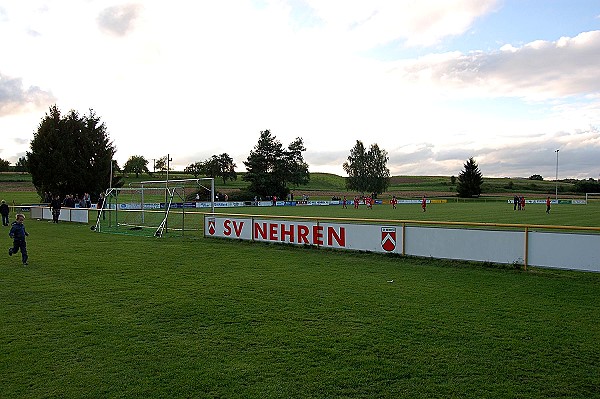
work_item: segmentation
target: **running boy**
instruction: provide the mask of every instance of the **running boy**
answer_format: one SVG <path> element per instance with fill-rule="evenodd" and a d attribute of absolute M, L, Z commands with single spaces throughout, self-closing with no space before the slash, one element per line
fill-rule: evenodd
<path fill-rule="evenodd" d="M 23 214 L 16 214 L 16 221 L 12 223 L 9 235 L 13 240 L 13 247 L 9 249 L 9 257 L 21 250 L 22 258 L 23 265 L 28 265 L 28 256 L 26 246 L 26 241 L 25 237 L 29 235 L 28 234 L 23 223 L 25 218 Z"/>

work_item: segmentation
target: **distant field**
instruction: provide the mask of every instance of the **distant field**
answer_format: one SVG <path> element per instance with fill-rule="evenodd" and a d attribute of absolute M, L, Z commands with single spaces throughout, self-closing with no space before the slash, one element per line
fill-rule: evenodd
<path fill-rule="evenodd" d="M 278 207 L 217 208 L 216 212 L 222 212 L 260 214 L 270 214 L 300 216 L 384 219 L 391 220 L 442 221 L 481 223 L 534 224 L 544 225 L 600 227 L 600 201 L 590 203 L 590 205 L 571 205 L 566 204 L 554 205 L 551 210 L 550 214 L 545 214 L 546 206 L 542 204 L 528 204 L 524 211 L 514 211 L 512 205 L 505 202 L 492 201 L 490 202 L 451 202 L 439 204 L 428 204 L 426 212 L 422 212 L 420 204 L 400 204 L 395 210 L 388 204 L 374 206 L 373 210 L 367 210 L 363 205 L 356 211 L 350 204 L 346 210 L 339 206 L 312 206 Z"/>
<path fill-rule="evenodd" d="M 450 177 L 444 176 L 393 176 L 390 181 L 390 185 L 386 193 L 381 194 L 379 198 L 388 199 L 393 195 L 403 198 L 419 198 L 423 196 L 452 198 L 456 196 L 456 185 L 451 183 Z M 537 181 L 525 179 L 495 178 L 484 178 L 482 200 L 496 200 L 512 197 L 515 193 L 538 198 L 548 195 L 554 195 L 557 184 L 553 181 Z M 337 175 L 324 173 L 312 173 L 309 185 L 291 188 L 297 198 L 305 194 L 314 199 L 327 199 L 333 196 L 340 196 L 347 195 L 351 197 L 358 193 L 349 192 L 345 187 L 345 178 Z M 30 174 L 12 173 L 0 173 L 0 196 L 8 202 L 25 203 L 37 203 L 39 199 L 31 182 Z M 238 180 L 224 182 L 218 179 L 214 180 L 216 191 L 231 193 L 247 187 L 248 183 L 242 179 L 244 173 L 238 173 Z M 152 175 L 141 175 L 136 178 L 134 174 L 124 175 L 124 186 L 146 180 L 164 180 L 166 176 L 156 173 Z M 567 182 L 558 182 L 559 195 L 570 199 L 575 196 L 571 191 L 575 185 Z M 171 172 L 170 179 L 193 178 L 193 176 L 179 172 Z"/>
<path fill-rule="evenodd" d="M 0 384 L 3 398 L 139 397 L 150 398 L 177 397 L 281 398 L 296 397 L 407 397 L 416 398 L 449 397 L 592 398 L 600 395 L 600 308 L 596 305 L 600 292 L 600 274 L 536 269 L 527 270 L 485 268 L 475 264 L 211 239 L 159 239 L 94 233 L 85 225 L 26 220 L 31 266 L 21 267 L 18 257 L 3 255 L 0 265 Z M 512 210 L 468 203 L 431 206 L 424 217 L 437 217 L 469 208 L 478 220 L 489 213 L 505 213 L 507 218 L 544 213 L 533 207 L 517 216 Z M 597 213 L 584 206 L 561 206 L 551 218 L 572 210 L 597 217 Z M 277 208 L 278 212 L 307 209 L 316 212 L 333 211 L 333 207 Z M 419 210 L 398 207 L 398 213 L 416 219 Z M 371 212 L 384 214 L 383 207 Z"/>

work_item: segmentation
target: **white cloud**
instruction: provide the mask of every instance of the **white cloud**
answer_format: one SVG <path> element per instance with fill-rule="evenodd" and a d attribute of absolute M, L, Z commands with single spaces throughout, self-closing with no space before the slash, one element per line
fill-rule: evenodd
<path fill-rule="evenodd" d="M 25 88 L 21 79 L 17 78 L 11 78 L 0 73 L 0 117 L 34 111 L 38 111 L 52 104 L 55 100 L 52 94 L 38 87 L 32 86 Z"/>
<path fill-rule="evenodd" d="M 138 18 L 142 7 L 137 4 L 127 4 L 108 7 L 101 11 L 97 19 L 99 27 L 104 31 L 119 36 L 123 36 L 133 29 L 135 20 Z"/>
<path fill-rule="evenodd" d="M 310 5 L 324 22 L 328 30 L 332 31 L 336 36 L 348 41 L 348 45 L 361 50 L 399 40 L 410 46 L 427 46 L 435 44 L 447 37 L 462 34 L 471 26 L 474 20 L 495 10 L 498 5 L 498 0 L 435 0 L 418 2 L 409 0 L 388 1 L 376 0 L 367 2 L 359 0 L 342 1 L 330 0 L 307 0 Z"/>
<path fill-rule="evenodd" d="M 600 65 L 597 61 L 600 54 L 600 31 L 583 32 L 574 38 L 562 37 L 557 42 L 535 41 L 518 48 L 505 44 L 499 51 L 489 52 L 475 52 L 470 54 L 450 53 L 430 55 L 417 60 L 399 63 L 397 73 L 404 81 L 421 84 L 437 89 L 442 88 L 461 92 L 465 95 L 475 97 L 518 97 L 539 101 L 578 95 L 597 95 L 600 90 Z"/>

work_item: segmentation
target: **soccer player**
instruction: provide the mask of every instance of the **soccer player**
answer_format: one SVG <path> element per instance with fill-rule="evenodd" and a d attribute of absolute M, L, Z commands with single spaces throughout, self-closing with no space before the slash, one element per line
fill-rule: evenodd
<path fill-rule="evenodd" d="M 422 207 L 423 212 L 426 212 L 426 208 L 427 204 L 426 200 L 426 196 L 423 196 L 421 205 Z"/>
<path fill-rule="evenodd" d="M 549 195 L 546 200 L 546 213 L 548 214 L 550 213 L 551 205 L 551 201 Z"/>
<path fill-rule="evenodd" d="M 393 209 L 396 209 L 397 202 L 397 198 L 394 196 L 393 196 L 391 201 L 390 201 L 392 205 Z"/>

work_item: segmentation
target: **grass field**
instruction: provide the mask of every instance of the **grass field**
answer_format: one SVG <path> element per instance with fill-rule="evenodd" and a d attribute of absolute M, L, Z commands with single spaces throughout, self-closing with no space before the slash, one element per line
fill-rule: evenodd
<path fill-rule="evenodd" d="M 525 211 L 513 211 L 513 205 L 505 202 L 494 201 L 492 202 L 461 203 L 452 202 L 437 204 L 428 204 L 426 213 L 422 211 L 420 204 L 399 204 L 395 210 L 388 204 L 374 206 L 373 210 L 367 210 L 363 205 L 356 211 L 350 204 L 346 210 L 339 206 L 279 207 L 275 210 L 271 207 L 223 208 L 217 208 L 218 212 L 265 214 L 275 213 L 279 215 L 325 217 L 358 218 L 397 220 L 432 221 L 444 221 L 480 223 L 532 224 L 543 225 L 600 227 L 600 201 L 592 202 L 588 205 L 574 205 L 566 204 L 554 205 L 549 215 L 545 213 L 546 208 L 545 204 L 527 204 Z"/>
<path fill-rule="evenodd" d="M 22 267 L 18 256 L 4 255 L 0 267 L 0 385 L 3 397 L 17 398 L 76 397 L 154 398 L 173 397 L 286 397 L 408 397 L 412 398 L 457 397 L 583 398 L 600 397 L 600 306 L 600 274 L 531 268 L 527 271 L 487 268 L 477 264 L 249 243 L 214 239 L 182 238 L 159 239 L 94 233 L 85 225 L 26 220 L 30 266 Z M 600 205 L 559 205 L 547 216 L 542 205 L 528 205 L 525 212 L 514 212 L 509 204 L 497 203 L 432 204 L 424 214 L 418 205 L 380 206 L 371 211 L 326 207 L 276 208 L 279 214 L 323 216 L 600 226 Z M 275 211 L 270 208 L 251 208 L 252 213 Z M 6 248 L 11 241 L 4 235 Z"/>

